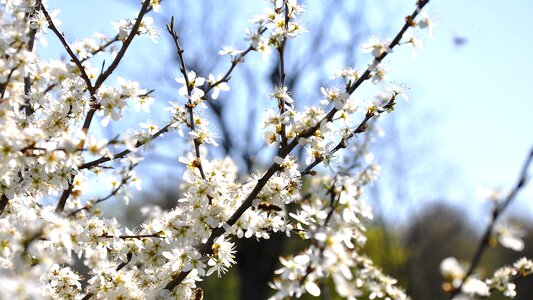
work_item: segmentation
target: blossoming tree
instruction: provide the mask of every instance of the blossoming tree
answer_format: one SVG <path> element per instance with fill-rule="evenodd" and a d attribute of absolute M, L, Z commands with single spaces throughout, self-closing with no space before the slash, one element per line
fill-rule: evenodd
<path fill-rule="evenodd" d="M 355 136 L 366 134 L 371 120 L 392 111 L 403 91 L 400 86 L 383 83 L 382 61 L 397 47 L 416 46 L 417 42 L 409 32 L 422 29 L 431 32 L 432 22 L 422 10 L 430 0 L 418 0 L 392 40 L 371 40 L 362 46 L 369 54 L 369 64 L 362 68 L 349 66 L 339 71 L 330 86 L 316 87 L 324 95 L 311 106 L 300 107 L 286 82 L 285 46 L 307 30 L 298 19 L 305 9 L 295 0 L 271 0 L 264 12 L 253 17 L 244 48 L 223 47 L 219 54 L 228 57 L 228 70 L 221 74 L 199 74 L 188 65 L 173 18 L 166 27 L 172 40 L 180 63 L 175 67 L 177 100 L 169 103 L 167 123 L 161 127 L 145 123 L 137 130 L 118 134 L 111 140 L 99 138 L 90 127 L 98 118 L 102 126 L 121 119 L 127 107 L 150 112 L 153 87 L 143 88 L 135 81 L 112 76 L 139 35 L 158 36 L 147 13 L 157 13 L 163 3 L 156 0 L 143 0 L 137 16 L 113 23 L 117 34 L 110 36 L 101 35 L 70 43 L 59 28 L 58 11 L 50 10 L 44 0 L 5 0 L 1 2 L 0 37 L 0 161 L 0 298 L 106 299 L 202 299 L 204 293 L 196 284 L 207 276 L 222 276 L 235 262 L 235 240 L 243 238 L 268 239 L 273 233 L 300 236 L 308 246 L 300 252 L 280 259 L 281 264 L 271 285 L 275 292 L 271 299 L 299 297 L 306 293 L 316 296 L 321 295 L 323 286 L 332 281 L 337 295 L 350 299 L 365 295 L 372 299 L 408 299 L 403 290 L 360 251 L 365 242 L 364 221 L 373 218 L 370 208 L 362 199 L 364 187 L 377 178 L 378 166 L 368 158 L 366 145 L 359 144 L 356 158 L 360 163 L 349 166 L 335 166 L 330 163 L 350 145 Z M 280 77 L 269 95 L 274 104 L 262 117 L 264 143 L 277 148 L 267 168 L 255 170 L 243 179 L 237 177 L 238 167 L 231 159 L 208 159 L 207 152 L 218 144 L 201 111 L 231 87 L 231 75 L 253 52 L 278 53 Z M 163 134 L 175 132 L 190 145 L 190 154 L 178 159 L 185 167 L 182 185 L 184 195 L 171 210 L 152 214 L 134 228 L 123 227 L 116 219 L 103 217 L 98 208 L 100 202 L 123 195 L 129 187 L 139 185 L 134 169 L 143 162 L 139 148 L 156 143 Z M 443 261 L 442 269 L 450 283 L 451 296 L 486 296 L 495 290 L 504 290 L 506 295 L 513 296 L 513 280 L 533 272 L 533 262 L 523 259 L 485 280 L 471 276 L 478 254 L 466 272 L 453 258 Z M 97 199 L 86 199 L 88 176 L 111 172 L 116 178 L 108 195 Z M 60 41 L 67 59 L 52 60 L 35 53 L 34 42 L 45 35 Z M 383 88 L 383 93 L 362 100 L 355 95 L 360 86 L 370 81 Z M 527 166 L 515 191 L 496 206 L 494 221 L 525 183 Z M 111 63 L 96 67 L 92 65 L 95 55 L 108 55 Z M 73 268 L 74 254 L 89 270 L 82 275 Z M 519 249 L 520 244 L 508 236 L 504 243 Z M 319 165 L 329 166 L 326 171 L 316 170 Z M 486 240 L 494 230 L 491 223 Z"/>

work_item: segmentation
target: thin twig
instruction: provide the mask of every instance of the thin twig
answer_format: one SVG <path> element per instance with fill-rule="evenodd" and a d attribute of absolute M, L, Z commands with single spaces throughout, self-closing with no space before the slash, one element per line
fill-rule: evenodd
<path fill-rule="evenodd" d="M 117 195 L 120 190 L 128 181 L 131 177 L 132 176 L 127 176 L 123 178 L 122 179 L 119 185 L 111 191 L 108 195 L 97 200 L 89 204 L 77 209 L 73 211 L 66 216 L 71 217 L 73 217 L 80 212 L 84 210 L 88 210 L 92 208 L 93 206 L 105 201 L 116 195 Z M 132 170 L 135 165 L 134 166 L 130 168 L 128 172 Z"/>
<path fill-rule="evenodd" d="M 153 238 L 165 238 L 165 237 L 160 235 L 161 232 L 157 232 L 159 233 L 146 234 L 132 235 L 121 235 L 117 236 L 105 235 L 99 237 L 104 238 L 108 238 L 112 239 L 116 238 L 125 239 L 134 239 Z"/>
<path fill-rule="evenodd" d="M 29 95 L 31 91 L 31 82 L 30 75 L 28 72 L 24 78 L 24 92 L 25 96 L 23 108 L 26 115 L 26 116 L 30 116 L 34 111 L 32 107 L 30 102 Z M 28 33 L 28 38 L 27 51 L 32 52 L 34 47 L 35 37 L 37 30 L 36 28 L 31 28 L 30 26 L 30 29 Z M 39 3 L 38 7 L 33 11 L 33 15 L 34 14 L 38 12 L 38 8 L 41 4 L 41 1 L 38 1 Z M 28 18 L 31 15 L 27 14 Z"/>
<path fill-rule="evenodd" d="M 95 85 L 95 89 L 98 89 L 104 82 L 113 72 L 118 66 L 132 42 L 134 38 L 138 35 L 138 31 L 141 24 L 144 16 L 149 10 L 151 0 L 145 0 L 139 12 L 135 22 L 131 30 L 123 44 L 117 53 L 114 59 L 110 65 L 96 80 Z"/>
<path fill-rule="evenodd" d="M 222 78 L 214 83 L 210 84 L 205 88 L 204 93 L 206 94 L 212 89 L 218 85 L 223 82 L 229 82 L 231 75 L 240 60 L 241 61 L 251 51 L 256 49 L 250 45 L 244 52 L 240 53 L 238 57 L 232 61 L 231 65 Z M 176 123 L 176 121 L 172 121 L 172 122 L 166 125 L 160 130 L 151 136 L 151 138 L 143 142 L 137 142 L 134 146 L 134 148 L 138 148 L 150 142 L 162 134 L 168 132 L 170 127 Z M 109 161 L 113 159 L 107 156 L 103 156 L 95 160 L 83 164 L 78 168 L 81 169 L 90 168 Z M 129 149 L 126 149 L 117 153 L 113 154 L 113 158 L 121 158 L 127 155 L 133 151 Z M 257 31 L 261 34 L 267 30 L 264 28 Z"/>
<path fill-rule="evenodd" d="M 85 169 L 94 167 L 106 162 L 119 158 L 122 158 L 134 151 L 126 148 L 125 150 L 121 151 L 110 156 L 109 155 L 103 156 L 97 159 L 83 164 L 78 167 L 78 169 Z M 150 138 L 142 141 L 138 141 L 134 146 L 135 150 L 136 149 L 146 144 L 155 139 L 161 135 L 169 131 L 169 128 L 173 126 L 177 122 L 173 122 L 166 125 L 156 132 L 150 136 Z"/>
<path fill-rule="evenodd" d="M 281 91 L 283 93 L 286 88 L 286 84 L 285 57 L 285 47 L 287 42 L 287 38 L 288 24 L 290 20 L 289 15 L 289 10 L 287 1 L 284 3 L 285 11 L 285 22 L 284 24 L 285 34 L 278 48 L 279 58 L 279 62 L 280 82 L 278 87 Z M 280 130 L 281 140 L 280 147 L 278 150 L 278 155 L 284 155 L 287 147 L 287 142 L 286 125 L 283 121 L 281 124 L 281 132 Z M 279 103 L 278 104 L 280 112 L 280 116 L 284 114 L 286 109 L 285 106 L 286 105 L 284 97 L 280 98 L 282 99 L 278 99 Z"/>
<path fill-rule="evenodd" d="M 5 194 L 2 194 L 0 200 L 0 214 L 1 216 L 5 209 L 5 208 L 7 205 L 9 201 L 9 200 Z"/>
<path fill-rule="evenodd" d="M 93 87 L 90 79 L 83 66 L 81 62 L 78 58 L 74 53 L 70 46 L 66 41 L 64 35 L 58 29 L 53 22 L 53 21 L 48 12 L 41 1 L 39 5 L 48 22 L 48 26 L 55 34 L 67 52 L 72 61 L 74 62 L 80 71 L 80 75 L 84 81 L 89 91 L 93 91 Z"/>
<path fill-rule="evenodd" d="M 329 204 L 330 209 L 322 226 L 321 227 L 325 229 L 327 227 L 340 198 L 340 192 L 338 195 L 335 191 L 335 186 L 337 179 L 336 175 L 331 185 L 327 192 L 330 196 L 330 206 Z M 310 262 L 306 269 L 306 273 L 300 278 L 299 282 L 299 286 L 302 286 L 307 278 L 313 271 L 313 266 L 311 262 Z M 325 243 L 318 247 L 319 251 L 319 255 L 322 260 L 326 245 Z M 296 295 L 292 295 L 291 299 L 296 299 Z"/>
<path fill-rule="evenodd" d="M 316 157 L 314 161 L 300 174 L 303 176 L 312 173 L 312 169 L 319 164 L 328 157 L 330 157 L 334 154 L 341 149 L 346 148 L 348 140 L 352 138 L 356 135 L 363 132 L 367 130 L 369 120 L 375 117 L 393 107 L 395 103 L 395 99 L 397 94 L 393 94 L 391 98 L 387 104 L 381 108 L 377 108 L 373 111 L 367 112 L 364 119 L 360 123 L 351 133 L 343 137 L 335 147 L 329 151 L 327 155 Z"/>
<path fill-rule="evenodd" d="M 239 62 L 241 62 L 248 53 L 257 49 L 251 45 L 249 47 L 233 59 L 229 68 L 221 79 L 207 86 L 204 91 L 206 95 L 211 89 L 212 89 L 221 83 L 229 81 L 232 73 Z M 268 29 L 261 27 L 259 27 L 257 32 L 261 35 Z"/>
<path fill-rule="evenodd" d="M 371 78 L 371 71 L 377 64 L 381 63 L 386 56 L 391 52 L 394 47 L 398 45 L 402 37 L 409 27 L 413 27 L 415 19 L 423 8 L 429 3 L 429 0 L 417 0 L 417 6 L 413 13 L 405 18 L 405 23 L 395 37 L 388 46 L 391 51 L 385 51 L 379 56 L 375 58 L 376 64 L 373 64 L 366 69 L 362 76 L 347 89 L 347 93 L 351 94 L 367 79 Z"/>
<path fill-rule="evenodd" d="M 512 190 L 501 203 L 501 204 L 494 208 L 491 221 L 485 231 L 480 241 L 472 258 L 468 269 L 463 279 L 457 288 L 454 289 L 450 294 L 449 299 L 453 299 L 461 290 L 465 282 L 478 265 L 485 251 L 489 245 L 492 233 L 498 219 L 504 211 L 515 198 L 518 193 L 525 185 L 528 179 L 528 171 L 533 159 L 533 147 L 532 147 L 523 165 L 517 182 Z"/>
<path fill-rule="evenodd" d="M 178 33 L 174 30 L 174 19 L 172 16 L 170 24 L 167 25 L 167 30 L 172 37 L 176 48 L 180 63 L 180 70 L 184 77 L 185 83 L 187 89 L 188 101 L 186 106 L 189 116 L 189 122 L 188 126 L 192 132 L 195 130 L 194 109 L 195 105 L 192 101 L 191 98 L 194 87 L 191 83 L 188 77 L 188 73 L 187 69 L 183 55 L 184 50 L 181 47 L 179 43 L 179 37 Z M 195 138 L 193 140 L 196 158 L 195 165 L 199 171 L 202 179 L 206 180 L 206 178 L 201 161 L 200 148 L 201 143 L 199 139 Z M 212 199 L 209 199 L 210 204 Z"/>
<path fill-rule="evenodd" d="M 150 4 L 150 0 L 145 0 L 139 12 L 136 20 L 131 30 L 110 66 L 97 78 L 93 87 L 79 60 L 74 54 L 66 42 L 63 36 L 55 27 L 49 15 L 47 15 L 47 19 L 51 27 L 65 47 L 67 51 L 82 73 L 82 77 L 86 82 L 88 90 L 90 94 L 90 108 L 85 118 L 82 128 L 83 133 L 87 134 L 95 113 L 99 106 L 97 102 L 96 94 L 98 89 L 103 83 L 113 72 L 123 58 L 126 51 L 131 44 L 134 38 L 137 34 L 143 17 L 148 10 Z M 72 185 L 75 175 L 72 175 L 69 181 L 68 187 L 63 192 L 56 207 L 56 213 L 60 213 L 63 212 L 67 200 L 72 192 L 73 185 Z M 78 145 L 78 149 L 82 149 L 86 139 L 82 139 Z M 44 13 L 44 6 L 41 6 Z"/>

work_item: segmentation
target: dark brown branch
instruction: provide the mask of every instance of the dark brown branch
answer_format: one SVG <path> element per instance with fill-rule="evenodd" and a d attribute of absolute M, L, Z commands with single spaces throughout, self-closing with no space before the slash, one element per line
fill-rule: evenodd
<path fill-rule="evenodd" d="M 60 214 L 62 213 L 65 207 L 67 201 L 69 197 L 72 192 L 73 186 L 73 182 L 75 175 L 71 175 L 71 177 L 70 177 L 67 189 L 63 191 L 63 192 L 61 195 L 55 210 L 55 213 Z"/>
<path fill-rule="evenodd" d="M 206 95 L 211 89 L 212 89 L 218 85 L 223 82 L 228 82 L 230 79 L 232 73 L 235 68 L 240 61 L 250 52 L 256 50 L 251 44 L 249 47 L 232 60 L 230 68 L 229 68 L 221 79 L 207 86 L 207 87 L 204 91 Z M 259 27 L 257 32 L 261 35 L 262 34 L 266 31 L 266 28 Z"/>
<path fill-rule="evenodd" d="M 108 156 L 103 156 L 95 160 L 85 163 L 78 167 L 80 169 L 84 169 L 94 167 L 98 165 L 115 159 L 124 157 L 132 152 L 129 148 L 122 151 L 114 154 L 113 153 L 112 157 Z M 148 143 L 163 134 L 169 131 L 170 127 L 176 123 L 174 122 L 166 125 L 159 130 L 155 133 L 151 135 L 150 139 L 142 142 L 137 142 L 133 148 L 138 148 Z"/>
<path fill-rule="evenodd" d="M 65 41 L 63 36 L 57 30 L 53 24 L 49 15 L 47 15 L 47 18 L 51 27 L 59 38 L 67 50 L 67 51 L 71 57 L 78 66 L 87 85 L 91 97 L 90 104 L 90 108 L 86 116 L 81 130 L 87 135 L 95 113 L 98 108 L 96 96 L 97 91 L 103 83 L 112 73 L 116 68 L 124 56 L 126 51 L 131 44 L 134 38 L 137 34 L 143 17 L 148 10 L 150 2 L 149 0 L 145 0 L 140 10 L 135 23 L 112 63 L 97 79 L 93 87 L 79 60 L 74 54 L 68 45 Z M 72 192 L 73 185 L 72 184 L 75 176 L 73 174 L 70 179 L 68 188 L 64 190 L 58 202 L 55 212 L 60 214 L 64 209 L 67 200 Z M 85 140 L 82 140 L 77 147 L 80 149 L 84 147 Z M 42 6 L 44 13 L 44 7 Z"/>
<path fill-rule="evenodd" d="M 327 228 L 327 227 L 340 198 L 340 193 L 338 194 L 335 193 L 335 187 L 337 176 L 335 176 L 331 186 L 327 192 L 330 196 L 330 209 L 322 226 L 322 228 Z M 311 261 L 306 269 L 306 272 L 299 281 L 299 286 L 302 286 L 307 278 L 313 271 L 313 266 Z M 325 243 L 319 247 L 319 253 L 321 260 L 323 257 L 325 248 L 327 247 Z M 296 299 L 295 294 L 290 299 Z"/>
<path fill-rule="evenodd" d="M 240 54 L 237 58 L 232 61 L 231 65 L 223 77 L 219 80 L 214 83 L 208 85 L 204 90 L 205 94 L 222 82 L 228 82 L 231 76 L 231 75 L 239 61 L 244 58 L 247 54 L 256 49 L 251 46 L 249 46 L 245 51 Z M 153 140 L 162 134 L 168 131 L 171 126 L 175 124 L 176 120 L 164 126 L 164 127 L 159 131 L 152 135 L 151 139 L 145 142 L 140 142 L 136 143 L 135 148 L 138 148 L 144 145 Z M 81 169 L 90 168 L 109 161 L 112 159 L 106 156 L 83 164 L 78 168 Z M 121 158 L 127 155 L 133 151 L 126 149 L 122 151 L 113 155 L 114 158 Z M 261 28 L 257 31 L 262 34 L 267 30 L 263 28 Z"/>
<path fill-rule="evenodd" d="M 160 232 L 157 233 L 148 234 L 130 235 L 119 235 L 118 238 L 123 239 L 134 239 L 153 238 L 166 238 L 162 236 L 161 237 Z M 100 237 L 103 238 L 112 238 L 110 239 L 116 238 L 116 236 L 106 235 L 104 235 Z"/>
<path fill-rule="evenodd" d="M 113 72 L 118 66 L 132 42 L 134 38 L 137 34 L 143 18 L 148 11 L 149 10 L 150 0 L 145 0 L 139 12 L 135 22 L 131 30 L 123 44 L 121 48 L 120 48 L 111 64 L 97 79 L 95 85 L 95 90 L 99 88 L 104 82 Z"/>
<path fill-rule="evenodd" d="M 279 58 L 279 65 L 280 79 L 279 88 L 283 91 L 284 88 L 287 88 L 287 94 L 289 89 L 286 87 L 285 56 L 285 47 L 287 42 L 287 38 L 288 24 L 290 20 L 289 14 L 289 10 L 287 2 L 284 3 L 285 11 L 285 22 L 284 24 L 285 34 L 282 41 L 278 48 Z M 286 124 L 282 123 L 281 126 L 281 133 L 280 131 L 281 139 L 280 147 L 278 150 L 278 155 L 284 155 L 287 147 Z M 286 109 L 285 105 L 286 105 L 284 97 L 283 99 L 278 99 L 279 103 L 278 104 L 280 112 L 280 116 L 284 114 Z"/>
<path fill-rule="evenodd" d="M 6 79 L 6 82 L 2 83 L 0 83 L 0 102 L 1 104 L 4 100 L 5 93 L 6 91 L 12 76 L 16 68 L 12 68 L 9 73 Z"/>
<path fill-rule="evenodd" d="M 24 91 L 25 97 L 23 107 L 26 116 L 30 116 L 34 112 L 30 102 L 29 95 L 31 91 L 31 83 L 30 74 L 26 74 L 24 78 Z M 28 33 L 28 38 L 27 51 L 32 52 L 34 47 L 35 37 L 37 31 L 38 30 L 30 27 L 30 29 Z M 39 2 L 37 9 L 32 13 L 34 14 L 38 12 L 38 7 L 41 5 L 41 1 L 37 1 Z"/>
<path fill-rule="evenodd" d="M 90 205 L 86 205 L 80 208 L 73 211 L 69 214 L 68 213 L 68 217 L 72 217 L 84 210 L 88 210 L 93 207 L 93 206 L 105 201 L 116 195 L 120 190 L 128 181 L 131 177 L 132 176 L 128 176 L 123 178 L 118 186 L 111 191 L 108 195 L 90 203 Z M 134 168 L 130 168 L 130 172 L 132 169 Z"/>
<path fill-rule="evenodd" d="M 356 135 L 363 132 L 367 129 L 369 120 L 380 114 L 393 107 L 395 103 L 396 93 L 393 93 L 393 95 L 389 101 L 385 106 L 381 108 L 377 108 L 373 111 L 371 110 L 366 113 L 365 117 L 355 129 L 351 133 L 346 136 L 344 136 L 341 140 L 334 148 L 330 150 L 326 156 L 316 157 L 314 161 L 308 166 L 306 168 L 301 174 L 303 176 L 311 173 L 313 168 L 319 164 L 327 158 L 325 157 L 330 157 L 334 154 L 339 150 L 347 147 L 347 141 Z"/>
<path fill-rule="evenodd" d="M 249 195 L 245 199 L 242 204 L 228 220 L 226 224 L 232 227 L 237 221 L 252 204 L 253 200 L 254 200 L 263 188 L 271 177 L 280 169 L 280 166 L 274 163 L 267 171 L 258 181 L 256 185 Z M 214 229 L 206 242 L 200 246 L 199 251 L 203 256 L 210 252 L 215 239 L 225 233 L 225 229 L 220 227 Z M 183 281 L 190 272 L 191 271 L 181 272 L 172 278 L 170 282 L 166 285 L 165 289 L 172 290 Z"/>
<path fill-rule="evenodd" d="M 414 26 L 414 21 L 420 12 L 429 2 L 429 0 L 417 0 L 417 7 L 413 13 L 405 18 L 405 23 L 404 25 L 397 34 L 393 40 L 388 46 L 390 50 L 384 52 L 379 56 L 374 59 L 379 63 L 382 62 L 385 57 L 391 52 L 394 47 L 398 45 L 407 29 Z M 369 66 L 360 78 L 350 86 L 347 90 L 348 93 L 351 94 L 367 79 L 371 78 L 371 67 Z"/>
<path fill-rule="evenodd" d="M 1 198 L 0 199 L 0 214 L 1 216 L 4 211 L 9 201 L 9 200 L 5 194 L 2 194 Z"/>
<path fill-rule="evenodd" d="M 188 126 L 192 132 L 195 130 L 194 109 L 195 105 L 192 101 L 191 98 L 194 87 L 190 82 L 187 69 L 183 55 L 184 50 L 181 47 L 179 43 L 179 37 L 178 33 L 174 29 L 174 18 L 172 17 L 169 25 L 167 25 L 167 29 L 169 33 L 172 37 L 176 48 L 180 63 L 180 70 L 184 77 L 185 83 L 187 89 L 188 99 L 187 105 L 185 105 L 189 115 L 189 122 Z M 194 164 L 199 171 L 202 179 L 206 180 L 206 178 L 201 160 L 200 149 L 201 141 L 197 138 L 193 139 L 195 152 L 196 160 Z M 210 196 L 208 196 L 210 205 L 212 200 Z"/>
<path fill-rule="evenodd" d="M 533 147 L 532 147 L 523 165 L 517 182 L 512 190 L 502 202 L 494 208 L 491 221 L 485 231 L 479 243 L 473 256 L 469 267 L 463 279 L 457 288 L 454 289 L 450 294 L 449 299 L 453 299 L 457 294 L 461 292 L 462 287 L 467 279 L 473 272 L 478 265 L 485 251 L 489 245 L 492 233 L 498 219 L 504 211 L 515 198 L 518 193 L 525 185 L 528 179 L 528 171 L 533 159 Z"/>
<path fill-rule="evenodd" d="M 93 87 L 91 81 L 84 68 L 81 62 L 78 58 L 74 53 L 69 45 L 66 41 L 64 36 L 58 29 L 55 25 L 44 5 L 40 1 L 40 8 L 43 12 L 47 20 L 49 28 L 53 31 L 67 52 L 72 61 L 74 62 L 80 71 L 80 75 L 85 82 L 87 87 L 89 91 L 93 91 Z"/>

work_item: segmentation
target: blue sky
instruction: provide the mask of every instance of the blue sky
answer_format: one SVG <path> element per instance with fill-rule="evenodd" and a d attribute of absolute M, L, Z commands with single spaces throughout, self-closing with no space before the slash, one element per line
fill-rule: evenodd
<path fill-rule="evenodd" d="M 446 159 L 457 167 L 460 186 L 457 190 L 456 201 L 464 201 L 473 196 L 472 188 L 478 186 L 509 187 L 515 183 L 526 155 L 533 145 L 533 97 L 527 89 L 533 87 L 532 73 L 533 61 L 526 52 L 533 46 L 533 36 L 530 31 L 533 26 L 531 15 L 533 3 L 525 0 L 513 1 L 435 1 L 429 10 L 438 23 L 434 40 L 428 40 L 425 48 L 411 66 L 411 71 L 405 74 L 406 80 L 413 82 L 413 102 L 422 101 L 426 107 L 437 109 L 442 118 L 438 132 L 434 137 L 440 151 Z M 526 215 L 533 213 L 532 205 L 533 189 L 531 184 L 520 196 L 514 206 L 516 212 L 518 207 Z M 456 36 L 465 38 L 467 43 L 460 47 L 454 45 L 451 40 Z M 478 202 L 467 206 L 478 206 Z"/>
<path fill-rule="evenodd" d="M 451 202 L 464 207 L 478 217 L 487 211 L 483 203 L 475 200 L 476 187 L 483 186 L 507 188 L 513 185 L 527 153 L 533 145 L 533 97 L 528 89 L 533 87 L 533 60 L 528 55 L 533 46 L 533 17 L 533 2 L 526 0 L 501 1 L 489 0 L 432 0 L 426 11 L 434 18 L 436 25 L 433 39 L 424 38 L 425 47 L 420 50 L 416 59 L 411 58 L 410 49 L 397 49 L 386 63 L 391 72 L 389 77 L 410 87 L 409 94 L 410 101 L 400 106 L 411 106 L 399 120 L 404 123 L 414 120 L 415 128 L 401 134 L 408 145 L 411 137 L 420 135 L 419 129 L 431 150 L 425 156 L 433 155 L 435 159 L 424 162 L 430 170 L 433 164 L 449 168 L 447 172 L 437 172 L 428 180 L 446 182 L 446 190 L 438 192 Z M 51 0 L 48 6 L 61 9 L 62 29 L 70 39 L 87 36 L 96 31 L 113 32 L 109 22 L 118 18 L 135 16 L 136 10 L 131 1 L 83 1 Z M 414 1 L 366 1 L 367 21 L 378 36 L 391 36 L 403 24 L 403 17 L 412 11 Z M 525 216 L 533 215 L 533 188 L 530 184 L 520 195 L 511 209 Z M 141 62 L 154 61 L 143 54 L 143 47 L 151 45 L 151 41 L 138 39 L 130 57 Z M 124 66 L 123 71 L 137 71 L 141 68 L 155 68 L 155 66 Z M 50 47 L 46 50 L 49 55 L 58 49 L 54 44 L 54 37 L 50 36 Z M 253 11 L 247 6 L 242 18 L 244 24 Z M 465 39 L 466 43 L 458 47 L 453 41 L 457 37 Z M 165 35 L 164 27 L 160 26 L 161 35 Z M 165 47 L 166 43 L 161 43 L 156 47 Z M 427 126 L 423 125 L 424 120 L 429 121 Z M 396 112 L 401 113 L 403 108 L 399 108 Z M 74 11 L 84 11 L 83 15 Z"/>

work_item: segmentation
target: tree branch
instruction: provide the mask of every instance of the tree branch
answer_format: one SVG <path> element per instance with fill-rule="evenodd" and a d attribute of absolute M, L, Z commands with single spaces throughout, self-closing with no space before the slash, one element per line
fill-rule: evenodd
<path fill-rule="evenodd" d="M 523 165 L 517 182 L 514 187 L 501 204 L 494 208 L 491 221 L 485 231 L 479 243 L 473 256 L 469 267 L 463 279 L 457 288 L 454 289 L 451 293 L 449 299 L 452 299 L 460 293 L 463 286 L 468 277 L 470 276 L 478 265 L 483 255 L 489 244 L 493 229 L 498 219 L 504 211 L 515 198 L 518 193 L 525 185 L 528 179 L 528 171 L 533 159 L 533 147 L 532 147 Z"/>
<path fill-rule="evenodd" d="M 189 122 L 188 126 L 192 132 L 195 130 L 194 110 L 195 104 L 194 105 L 191 99 L 192 93 L 194 86 L 192 86 L 188 77 L 188 73 L 187 69 L 183 55 L 184 50 L 181 47 L 179 43 L 179 37 L 178 33 L 174 29 L 174 18 L 172 17 L 169 25 L 167 25 L 167 29 L 169 33 L 172 37 L 174 42 L 181 65 L 180 70 L 184 77 L 185 83 L 187 90 L 188 100 L 187 105 L 185 105 L 189 115 Z M 198 138 L 193 139 L 196 158 L 195 165 L 199 171 L 202 179 L 206 179 L 201 160 L 200 151 L 200 145 L 201 143 Z M 211 203 L 211 197 L 208 202 Z"/>
<path fill-rule="evenodd" d="M 246 198 L 241 205 L 226 223 L 230 227 L 234 225 L 237 221 L 252 204 L 253 201 L 272 176 L 280 169 L 280 165 L 273 163 L 265 174 L 261 177 L 252 191 Z M 336 107 L 332 109 L 322 120 L 315 125 L 294 138 L 286 147 L 286 152 L 279 156 L 284 159 L 298 144 L 298 139 L 302 137 L 307 137 L 313 134 L 320 126 L 323 121 L 330 122 L 337 111 Z M 220 227 L 214 229 L 206 242 L 199 247 L 199 252 L 203 256 L 210 252 L 214 241 L 218 237 L 225 233 L 225 229 Z M 191 271 L 181 272 L 174 276 L 171 280 L 164 288 L 168 290 L 172 290 L 182 282 Z M 408 27 L 412 26 L 412 19 L 410 19 L 400 31 L 397 35 L 390 47 L 396 46 Z M 428 0 L 419 0 L 417 3 L 417 8 L 410 17 L 414 19 L 422 8 L 430 1 Z M 364 80 L 361 80 L 356 86 L 355 84 L 350 87 L 347 87 L 347 93 L 348 91 L 351 95 L 355 90 Z M 370 76 L 370 70 L 367 68 L 366 76 Z M 381 60 L 387 55 L 384 53 L 385 55 L 380 56 Z"/>
<path fill-rule="evenodd" d="M 69 45 L 66 41 L 64 36 L 58 29 L 53 22 L 53 21 L 48 12 L 40 0 L 39 2 L 39 6 L 46 18 L 48 23 L 49 28 L 53 31 L 67 52 L 72 61 L 74 62 L 80 71 L 80 75 L 85 82 L 87 87 L 90 92 L 94 90 L 91 81 L 84 68 L 81 62 L 78 58 L 74 53 Z"/>
<path fill-rule="evenodd" d="M 91 102 L 90 108 L 86 116 L 82 129 L 83 133 L 87 134 L 95 113 L 98 108 L 96 96 L 97 91 L 103 83 L 113 72 L 123 58 L 126 51 L 136 36 L 144 15 L 148 11 L 150 0 L 145 0 L 138 14 L 136 21 L 124 43 L 111 64 L 97 79 L 93 87 L 79 60 L 74 54 L 64 39 L 64 38 L 55 27 L 49 15 L 45 13 L 48 21 L 55 30 L 56 34 L 67 50 L 69 54 L 79 68 L 82 73 L 82 77 L 86 82 L 91 97 L 90 104 Z M 68 189 L 64 190 L 57 204 L 55 212 L 59 214 L 63 211 L 67 200 L 72 192 L 74 176 L 73 174 L 69 181 Z M 79 149 L 83 148 L 85 142 L 84 138 L 78 145 Z M 44 13 L 44 6 L 41 5 Z"/>

